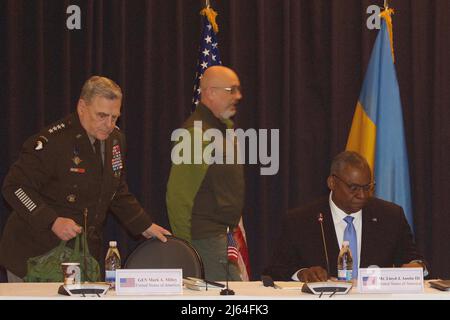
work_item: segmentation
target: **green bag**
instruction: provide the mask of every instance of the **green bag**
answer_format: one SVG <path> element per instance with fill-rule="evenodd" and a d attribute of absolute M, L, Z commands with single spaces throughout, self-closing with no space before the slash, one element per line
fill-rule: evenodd
<path fill-rule="evenodd" d="M 80 252 L 80 235 L 76 236 L 74 250 L 66 246 L 66 241 L 63 241 L 55 248 L 43 255 L 29 258 L 27 262 L 27 273 L 23 280 L 26 282 L 63 282 L 64 278 L 60 263 L 67 262 L 79 262 L 81 271 L 81 281 L 87 281 L 91 282 L 100 281 L 100 268 L 98 263 L 95 258 L 90 255 L 87 243 L 85 238 L 83 236 L 82 245 L 86 253 L 86 257 L 84 257 L 83 252 Z M 84 267 L 86 263 L 87 268 Z"/>

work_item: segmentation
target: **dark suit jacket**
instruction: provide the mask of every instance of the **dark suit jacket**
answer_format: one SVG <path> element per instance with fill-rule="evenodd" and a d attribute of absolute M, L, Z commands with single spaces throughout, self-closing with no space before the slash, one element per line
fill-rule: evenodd
<path fill-rule="evenodd" d="M 276 246 L 271 265 L 262 273 L 270 276 L 275 280 L 291 280 L 292 275 L 299 269 L 315 266 L 322 266 L 326 271 L 327 265 L 320 224 L 318 220 L 319 213 L 323 213 L 324 218 L 323 225 L 329 260 L 330 276 L 337 276 L 337 259 L 339 252 L 339 246 L 329 204 L 328 196 L 305 207 L 291 210 L 285 219 L 283 225 L 282 234 Z M 373 265 L 384 267 L 400 266 L 413 260 L 424 260 L 416 249 L 410 228 L 405 218 L 403 210 L 400 206 L 373 197 L 362 210 L 362 231 L 360 267 L 364 268 Z"/>

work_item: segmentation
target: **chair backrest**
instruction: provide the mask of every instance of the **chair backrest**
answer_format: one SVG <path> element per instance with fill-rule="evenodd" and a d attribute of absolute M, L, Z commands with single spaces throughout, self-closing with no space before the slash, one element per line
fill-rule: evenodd
<path fill-rule="evenodd" d="M 204 277 L 204 269 L 201 257 L 192 245 L 186 241 L 172 236 L 167 236 L 167 242 L 164 243 L 159 240 L 154 238 L 147 240 L 139 245 L 129 256 L 126 261 L 124 269 L 150 269 L 181 268 L 183 271 L 183 277 L 195 277 L 203 279 Z"/>

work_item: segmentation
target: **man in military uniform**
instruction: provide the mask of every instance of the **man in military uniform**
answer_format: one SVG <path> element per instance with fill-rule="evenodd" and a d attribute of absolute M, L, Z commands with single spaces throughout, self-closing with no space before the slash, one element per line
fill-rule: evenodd
<path fill-rule="evenodd" d="M 94 76 L 84 84 L 77 107 L 77 112 L 51 125 L 27 140 L 24 145 L 19 158 L 12 166 L 4 181 L 3 188 L 3 195 L 13 210 L 6 224 L 0 244 L 0 264 L 7 268 L 9 281 L 18 280 L 26 275 L 26 263 L 28 258 L 41 255 L 56 247 L 61 240 L 71 240 L 82 231 L 86 214 L 88 245 L 91 253 L 96 259 L 100 259 L 102 239 L 102 229 L 108 210 L 112 211 L 129 231 L 136 235 L 141 234 L 147 238 L 156 237 L 165 243 L 169 231 L 154 223 L 128 189 L 125 174 L 125 137 L 115 125 L 120 114 L 122 95 L 120 87 L 110 79 Z"/>

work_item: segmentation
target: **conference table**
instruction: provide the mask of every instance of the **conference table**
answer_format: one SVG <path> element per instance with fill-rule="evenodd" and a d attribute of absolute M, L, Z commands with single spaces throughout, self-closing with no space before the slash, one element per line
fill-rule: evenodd
<path fill-rule="evenodd" d="M 0 300 L 81 300 L 149 300 L 254 300 L 263 301 L 266 300 L 316 300 L 320 299 L 347 300 L 450 300 L 450 291 L 440 291 L 431 287 L 426 280 L 424 292 L 420 293 L 372 294 L 359 293 L 356 287 L 353 287 L 350 293 L 346 295 L 334 295 L 330 298 L 328 294 L 322 296 L 314 295 L 301 292 L 300 288 L 282 289 L 276 289 L 272 287 L 264 287 L 261 281 L 252 281 L 250 282 L 230 282 L 228 287 L 235 292 L 235 295 L 229 296 L 220 295 L 220 289 L 211 288 L 207 291 L 198 291 L 184 288 L 182 294 L 170 295 L 142 295 L 122 296 L 116 295 L 115 290 L 109 290 L 106 295 L 99 297 L 73 297 L 58 294 L 58 289 L 62 283 L 4 283 L 0 284 Z"/>

